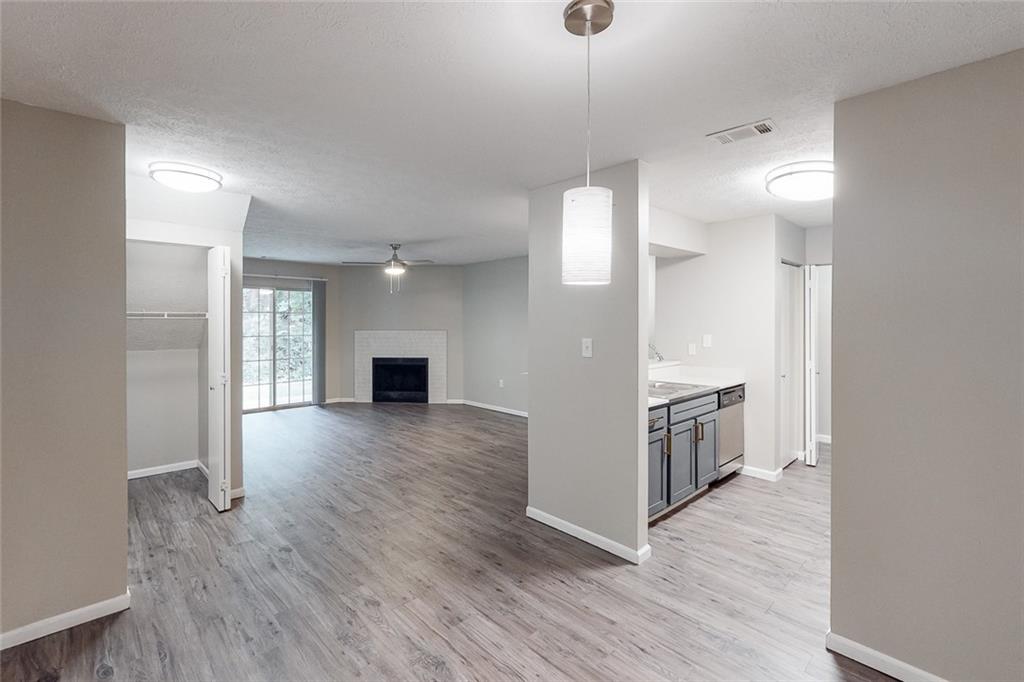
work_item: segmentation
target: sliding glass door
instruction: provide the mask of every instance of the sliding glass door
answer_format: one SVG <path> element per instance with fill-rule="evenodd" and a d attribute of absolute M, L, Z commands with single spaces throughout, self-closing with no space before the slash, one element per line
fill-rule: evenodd
<path fill-rule="evenodd" d="M 243 292 L 243 411 L 250 411 L 277 407 L 312 404 L 313 396 L 313 308 L 311 291 L 263 287 L 244 287 Z"/>

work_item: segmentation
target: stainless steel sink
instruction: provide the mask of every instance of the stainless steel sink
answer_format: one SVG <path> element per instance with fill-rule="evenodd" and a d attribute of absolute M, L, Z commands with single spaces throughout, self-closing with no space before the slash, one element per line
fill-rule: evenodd
<path fill-rule="evenodd" d="M 701 385 L 677 382 L 657 381 L 648 381 L 648 393 L 649 397 L 671 400 L 683 397 L 709 389 L 714 387 L 707 385 Z"/>

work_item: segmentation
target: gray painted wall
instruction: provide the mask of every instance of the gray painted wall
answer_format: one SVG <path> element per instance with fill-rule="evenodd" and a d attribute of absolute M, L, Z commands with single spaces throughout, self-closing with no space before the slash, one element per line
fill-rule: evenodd
<path fill-rule="evenodd" d="M 834 339 L 831 629 L 835 633 L 947 679 L 1024 679 L 1024 408 L 1024 251 L 1024 88 L 1024 50 L 838 102 L 836 106 L 835 140 L 839 185 L 834 207 Z"/>
<path fill-rule="evenodd" d="M 199 416 L 198 403 L 199 381 L 199 351 L 195 349 L 183 350 L 131 351 L 127 352 L 127 421 L 128 471 L 198 459 Z"/>
<path fill-rule="evenodd" d="M 833 230 L 832 226 L 819 227 L 807 229 L 805 233 L 805 243 L 806 263 L 813 265 L 832 264 L 832 252 Z"/>
<path fill-rule="evenodd" d="M 4 545 L 0 562 L 0 629 L 6 631 L 125 594 L 127 579 L 126 403 L 124 126 L 2 101 L 2 209 L 3 213 L 2 284 L 2 396 L 3 457 L 0 472 L 0 533 Z"/>
<path fill-rule="evenodd" d="M 710 224 L 708 254 L 685 260 L 659 260 L 657 268 L 656 343 L 666 358 L 681 360 L 686 365 L 741 368 L 746 378 L 747 395 L 745 409 L 746 466 L 773 472 L 779 467 L 775 444 L 777 437 L 776 309 L 775 292 L 777 269 L 775 223 L 773 215 Z M 702 347 L 702 334 L 712 334 L 712 348 Z M 697 355 L 687 355 L 688 343 L 697 344 Z"/>
<path fill-rule="evenodd" d="M 401 294 L 389 294 L 387 279 L 380 268 L 352 266 L 332 266 L 246 258 L 244 262 L 244 274 L 249 277 L 270 274 L 327 278 L 326 362 L 327 400 L 354 398 L 354 374 L 353 369 L 354 335 L 356 330 L 391 330 L 416 329 L 448 331 L 448 399 L 463 399 L 463 327 L 462 266 L 413 266 L 403 278 Z"/>
<path fill-rule="evenodd" d="M 126 309 L 132 311 L 154 311 L 203 312 L 207 310 L 207 248 L 129 240 L 126 244 Z M 129 351 L 140 351 L 198 349 L 205 331 L 206 322 L 199 320 L 148 320 L 128 319 L 127 324 L 127 346 Z"/>
<path fill-rule="evenodd" d="M 198 415 L 197 434 L 198 441 L 197 446 L 197 458 L 204 468 L 208 469 L 209 437 L 208 427 L 209 389 L 208 331 L 204 328 L 197 359 L 197 411 Z"/>
<path fill-rule="evenodd" d="M 636 551 L 647 547 L 646 500 L 647 463 L 646 458 L 646 335 L 649 200 L 645 164 L 632 161 L 593 173 L 592 184 L 611 188 L 614 192 L 612 278 L 609 286 L 575 287 L 561 284 L 562 192 L 583 182 L 581 177 L 530 191 L 529 292 L 529 506 Z M 593 358 L 581 358 L 581 337 L 593 338 Z"/>
<path fill-rule="evenodd" d="M 527 412 L 528 394 L 528 258 L 520 257 L 464 266 L 463 276 L 463 303 L 465 400 Z M 499 379 L 504 381 L 504 389 L 498 386 Z"/>

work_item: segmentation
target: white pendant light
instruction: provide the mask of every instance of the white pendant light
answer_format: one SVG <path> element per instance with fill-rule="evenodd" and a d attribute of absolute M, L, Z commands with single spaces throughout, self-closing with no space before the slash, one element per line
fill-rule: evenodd
<path fill-rule="evenodd" d="M 565 27 L 570 33 L 586 36 L 587 53 L 587 109 L 586 186 L 568 189 L 563 196 L 562 259 L 562 283 L 568 285 L 608 285 L 611 280 L 612 227 L 612 189 L 590 185 L 591 112 L 590 37 L 608 27 L 612 20 L 614 5 L 611 0 L 574 0 L 564 11 Z"/>
<path fill-rule="evenodd" d="M 149 176 L 154 180 L 166 186 L 177 190 L 196 193 L 215 191 L 221 188 L 223 179 L 221 175 L 211 170 L 190 164 L 174 162 L 154 162 L 149 164 Z"/>
<path fill-rule="evenodd" d="M 798 201 L 813 201 L 832 198 L 834 193 L 834 164 L 830 161 L 801 161 L 780 166 L 769 172 L 765 179 L 765 189 L 771 194 L 780 198 Z"/>

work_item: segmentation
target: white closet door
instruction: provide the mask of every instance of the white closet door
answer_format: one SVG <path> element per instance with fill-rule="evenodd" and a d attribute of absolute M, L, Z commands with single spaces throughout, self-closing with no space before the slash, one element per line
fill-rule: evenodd
<path fill-rule="evenodd" d="M 230 248 L 221 246 L 210 248 L 208 255 L 208 374 L 209 393 L 208 410 L 208 443 L 209 455 L 208 498 L 218 511 L 230 510 L 230 470 L 231 439 L 230 422 L 230 337 Z"/>

